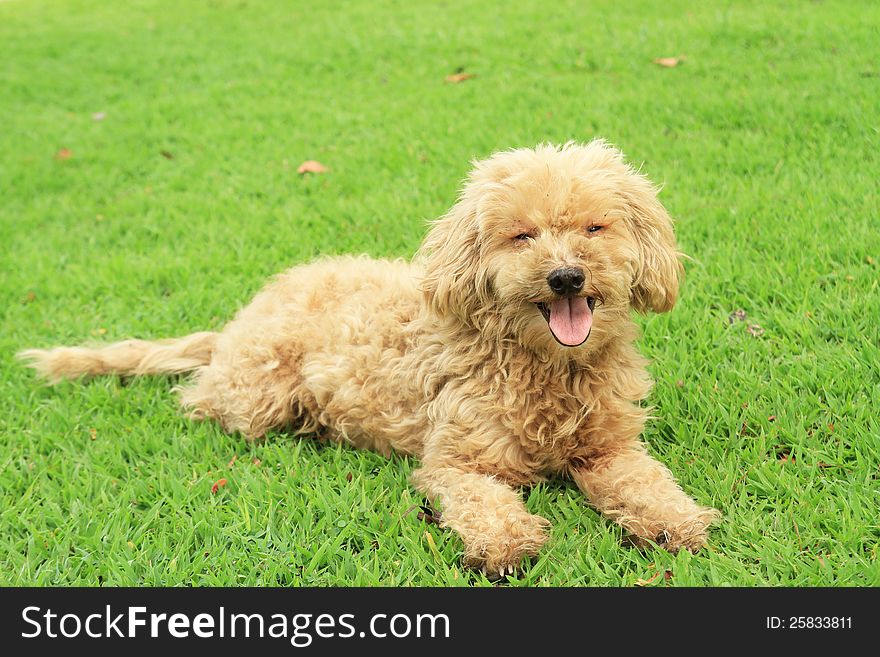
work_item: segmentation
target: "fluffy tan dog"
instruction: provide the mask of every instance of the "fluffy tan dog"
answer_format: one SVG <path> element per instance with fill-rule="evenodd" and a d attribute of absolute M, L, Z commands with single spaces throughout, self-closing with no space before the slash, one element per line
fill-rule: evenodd
<path fill-rule="evenodd" d="M 156 342 L 133 340 L 98 348 L 66 347 L 22 353 L 48 379 L 112 373 L 135 375 L 194 371 L 191 385 L 182 389 L 182 404 L 194 418 L 211 418 L 253 440 L 273 429 L 320 432 L 362 448 L 413 455 L 422 460 L 412 483 L 442 507 L 442 522 L 462 536 L 467 564 L 502 573 L 538 551 L 547 539 L 549 522 L 527 511 L 516 489 L 554 476 L 571 477 L 597 509 L 640 539 L 658 542 L 671 550 L 701 548 L 717 511 L 698 505 L 679 488 L 669 470 L 648 455 L 639 438 L 649 412 L 640 405 L 652 385 L 643 359 L 632 345 L 638 333 L 630 312 L 668 311 L 676 300 L 680 269 L 671 222 L 649 181 L 625 164 L 620 152 L 598 139 L 586 145 L 546 146 L 499 153 L 475 165 L 455 206 L 433 226 L 413 263 L 354 257 L 327 259 L 291 269 L 277 277 L 221 331 Z"/>

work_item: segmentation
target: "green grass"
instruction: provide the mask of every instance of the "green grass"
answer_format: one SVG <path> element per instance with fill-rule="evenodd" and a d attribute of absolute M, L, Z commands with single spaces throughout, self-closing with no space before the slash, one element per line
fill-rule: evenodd
<path fill-rule="evenodd" d="M 0 3 L 0 295 L 0 583 L 33 585 L 489 585 L 482 576 L 462 569 L 460 539 L 406 512 L 421 500 L 406 482 L 416 464 L 281 434 L 253 447 L 211 425 L 181 419 L 168 380 L 107 378 L 43 388 L 12 356 L 19 348 L 132 337 L 163 337 L 220 327 L 273 273 L 322 253 L 367 252 L 376 256 L 408 256 L 418 247 L 426 221 L 448 208 L 471 159 L 508 147 L 605 136 L 665 187 L 661 198 L 676 219 L 681 248 L 693 258 L 675 311 L 643 320 L 642 350 L 653 359 L 656 416 L 645 437 L 690 493 L 725 513 L 708 549 L 694 555 L 627 548 L 618 529 L 591 510 L 573 486 L 556 482 L 527 491 L 528 507 L 553 521 L 552 539 L 537 561 L 510 581 L 514 585 L 788 585 L 880 585 L 878 509 L 880 445 L 880 197 L 880 4 L 873 2 L 403 2 L 292 3 L 244 1 L 124 2 L 22 0 Z M 295 168 L 305 159 L 318 159 L 332 169 L 326 175 L 299 177 Z M 478 76 L 459 85 L 443 81 L 460 67 Z M 653 58 L 685 54 L 677 69 L 660 68 Z M 748 319 L 730 324 L 727 315 L 741 307 Z M 221 477 L 230 482 L 213 496 L 210 486 Z"/>

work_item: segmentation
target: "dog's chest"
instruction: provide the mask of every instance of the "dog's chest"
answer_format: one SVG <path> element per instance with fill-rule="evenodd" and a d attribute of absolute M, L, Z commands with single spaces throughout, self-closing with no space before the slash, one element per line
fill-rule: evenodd
<path fill-rule="evenodd" d="M 518 440 L 523 450 L 528 453 L 538 462 L 546 461 L 545 467 L 560 467 L 583 448 L 582 442 L 586 426 L 589 422 L 593 401 L 588 389 L 584 390 L 564 380 L 544 380 L 507 395 L 506 410 L 502 420 L 508 429 Z"/>

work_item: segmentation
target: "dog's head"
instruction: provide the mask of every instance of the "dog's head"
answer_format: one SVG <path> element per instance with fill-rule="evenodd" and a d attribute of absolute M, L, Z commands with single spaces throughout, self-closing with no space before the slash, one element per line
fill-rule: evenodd
<path fill-rule="evenodd" d="M 423 287 L 431 311 L 441 316 L 452 317 L 501 339 L 516 338 L 521 344 L 541 352 L 566 350 L 584 354 L 617 334 L 628 321 L 630 307 L 640 312 L 669 310 L 677 298 L 680 267 L 671 220 L 657 198 L 655 186 L 624 162 L 622 153 L 598 139 L 586 145 L 545 146 L 499 153 L 475 165 L 457 202 L 445 216 L 435 222 L 421 249 L 425 267 Z"/>

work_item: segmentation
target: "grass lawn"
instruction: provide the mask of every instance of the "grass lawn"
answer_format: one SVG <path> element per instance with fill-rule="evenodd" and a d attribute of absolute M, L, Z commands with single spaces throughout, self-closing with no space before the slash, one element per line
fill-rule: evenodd
<path fill-rule="evenodd" d="M 590 509 L 574 486 L 559 481 L 525 492 L 529 508 L 553 521 L 552 538 L 540 558 L 509 581 L 513 585 L 691 586 L 696 585 L 880 585 L 880 420 L 880 40 L 880 2 L 457 2 L 335 2 L 0 1 L 0 459 L 0 583 L 26 585 L 490 585 L 482 575 L 461 568 L 459 537 L 406 512 L 422 500 L 406 483 L 416 463 L 281 434 L 257 445 L 179 416 L 169 380 L 105 378 L 44 388 L 13 357 L 23 347 L 178 335 L 221 327 L 270 275 L 320 254 L 359 252 L 396 257 L 414 253 L 428 220 L 446 211 L 472 158 L 510 147 L 606 136 L 664 188 L 661 198 L 676 220 L 680 246 L 691 257 L 680 301 L 672 314 L 642 318 L 642 349 L 653 360 L 655 420 L 645 434 L 653 453 L 672 468 L 688 492 L 725 513 L 707 549 L 696 555 L 634 550 L 623 542 L 620 530 Z M 308 158 L 330 167 L 326 174 L 299 176 L 295 169 Z M 477 76 L 455 85 L 443 79 L 461 69 Z M 682 64 L 666 69 L 651 60 L 681 54 Z"/>

